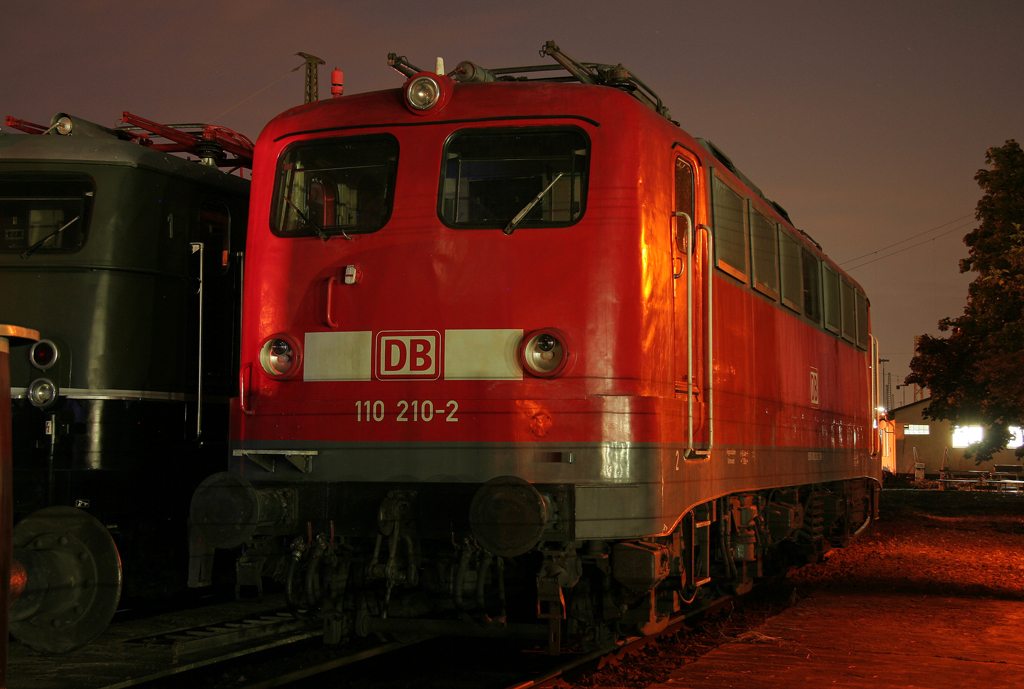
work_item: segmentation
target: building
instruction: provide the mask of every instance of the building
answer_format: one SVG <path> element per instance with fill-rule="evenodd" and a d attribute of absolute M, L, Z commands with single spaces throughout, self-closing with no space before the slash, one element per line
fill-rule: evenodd
<path fill-rule="evenodd" d="M 1024 442 L 1021 431 L 1017 429 L 1010 448 L 995 454 L 992 461 L 977 464 L 973 458 L 964 458 L 964 451 L 970 443 L 979 441 L 983 436 L 982 426 L 953 427 L 949 421 L 936 421 L 923 417 L 922 412 L 931 400 L 927 398 L 889 411 L 889 417 L 892 422 L 890 443 L 883 443 L 883 447 L 890 446 L 892 454 L 890 462 L 883 461 L 884 465 L 894 466 L 895 473 L 912 474 L 915 470 L 915 463 L 923 463 L 926 477 L 937 478 L 944 462 L 953 473 L 966 475 L 972 471 L 996 471 L 996 465 L 1020 466 L 1024 459 L 1016 456 L 1014 450 Z"/>

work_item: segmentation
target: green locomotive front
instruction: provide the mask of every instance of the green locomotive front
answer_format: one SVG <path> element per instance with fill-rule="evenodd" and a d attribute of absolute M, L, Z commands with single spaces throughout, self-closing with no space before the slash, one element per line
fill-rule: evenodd
<path fill-rule="evenodd" d="M 226 450 L 227 400 L 237 376 L 237 330 L 249 182 L 241 177 L 137 143 L 130 135 L 61 114 L 69 133 L 0 134 L 0 321 L 39 330 L 41 341 L 11 357 L 15 522 L 48 507 L 76 508 L 93 516 L 110 532 L 122 560 L 124 595 L 135 598 L 163 595 L 184 586 L 188 495 L 203 477 L 222 464 Z"/>

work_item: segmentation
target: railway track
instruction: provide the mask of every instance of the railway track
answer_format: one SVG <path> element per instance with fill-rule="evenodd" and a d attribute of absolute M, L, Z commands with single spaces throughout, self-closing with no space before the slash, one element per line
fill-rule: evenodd
<path fill-rule="evenodd" d="M 365 655 L 349 660 L 327 660 L 318 665 L 310 665 L 297 670 L 286 670 L 255 682 L 227 682 L 223 685 L 251 689 L 267 689 L 286 686 L 295 689 L 337 685 L 352 689 L 394 689 L 412 686 L 428 689 L 526 689 L 557 686 L 561 678 L 588 673 L 619 662 L 662 637 L 674 635 L 684 630 L 694 616 L 713 615 L 732 604 L 734 597 L 722 597 L 707 608 L 681 616 L 658 635 L 625 639 L 613 647 L 589 652 L 570 652 L 557 657 L 548 656 L 543 646 L 535 643 L 492 639 L 436 638 L 412 648 L 404 648 L 396 656 L 380 657 L 355 667 L 340 668 L 371 656 Z M 294 660 L 286 666 L 295 667 Z"/>
<path fill-rule="evenodd" d="M 411 673 L 420 686 L 510 689 L 551 686 L 559 677 L 583 670 L 594 670 L 638 650 L 658 637 L 677 633 L 693 615 L 705 615 L 730 602 L 731 598 L 720 598 L 710 607 L 681 616 L 657 636 L 628 639 L 609 649 L 550 657 L 536 644 L 489 639 L 427 638 L 415 643 L 383 642 L 370 638 L 341 646 L 323 645 L 321 627 L 293 618 L 273 596 L 254 611 L 252 602 L 223 604 L 116 623 L 93 644 L 66 656 L 46 656 L 16 645 L 11 652 L 9 689 L 161 689 L 187 685 L 193 689 L 218 689 L 229 686 L 240 689 L 316 686 L 322 681 L 343 680 L 347 686 L 374 689 L 408 686 Z M 401 653 L 401 659 L 393 661 L 387 655 Z"/>
<path fill-rule="evenodd" d="M 140 686 L 156 686 L 161 680 L 258 654 L 315 640 L 318 645 L 322 630 L 295 619 L 284 610 L 284 600 L 269 596 L 265 603 L 241 602 L 225 603 L 114 622 L 103 635 L 85 647 L 66 655 L 45 655 L 17 644 L 11 647 L 8 676 L 10 689 L 123 689 Z"/>

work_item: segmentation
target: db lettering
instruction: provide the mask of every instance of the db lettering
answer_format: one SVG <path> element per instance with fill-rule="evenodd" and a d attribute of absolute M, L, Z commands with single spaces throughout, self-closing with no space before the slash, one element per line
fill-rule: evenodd
<path fill-rule="evenodd" d="M 385 339 L 385 350 L 382 371 L 386 373 L 421 373 L 433 369 L 433 344 L 430 340 L 422 338 L 412 338 L 406 341 L 397 339 Z"/>
<path fill-rule="evenodd" d="M 439 351 L 440 335 L 435 331 L 421 331 L 407 332 L 383 332 L 378 334 L 377 351 L 377 377 L 383 379 L 435 379 L 439 377 Z"/>

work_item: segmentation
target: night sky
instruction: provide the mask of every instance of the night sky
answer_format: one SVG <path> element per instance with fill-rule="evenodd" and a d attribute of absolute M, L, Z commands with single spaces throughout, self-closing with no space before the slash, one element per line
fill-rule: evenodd
<path fill-rule="evenodd" d="M 0 18 L 0 113 L 47 125 L 54 112 L 65 112 L 113 127 L 123 110 L 164 123 L 209 122 L 233 128 L 255 140 L 265 122 L 303 100 L 302 50 L 328 62 L 320 71 L 320 96 L 329 99 L 330 69 L 342 68 L 348 94 L 401 86 L 404 78 L 386 66 L 386 54 L 395 52 L 426 69 L 441 55 L 448 71 L 465 58 L 486 67 L 545 63 L 537 51 L 551 39 L 576 60 L 626 65 L 659 94 L 686 131 L 713 141 L 864 287 L 872 303 L 874 327 L 899 406 L 905 391 L 894 388 L 907 372 L 915 334 L 936 333 L 939 318 L 961 314 L 971 276 L 958 273 L 958 261 L 967 254 L 961 238 L 976 225 L 972 214 L 981 192 L 973 178 L 988 147 L 1024 137 L 1024 3 L 1015 0 L 979 2 L 607 2 L 390 2 L 282 2 L 277 0 L 142 2 L 84 0 L 74 3 L 5 3 Z"/>

